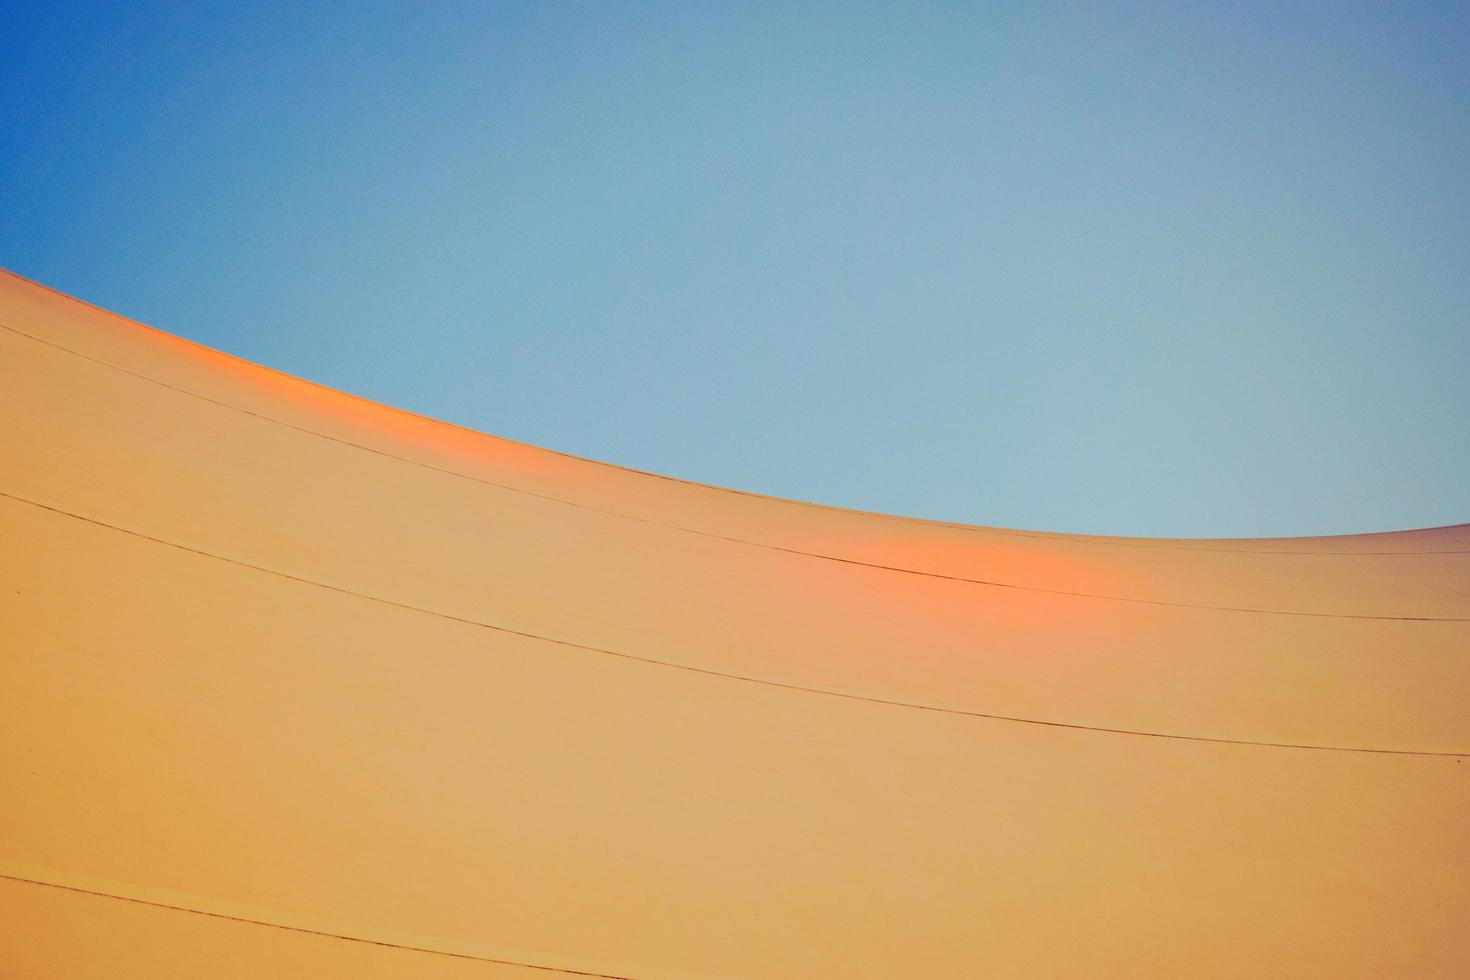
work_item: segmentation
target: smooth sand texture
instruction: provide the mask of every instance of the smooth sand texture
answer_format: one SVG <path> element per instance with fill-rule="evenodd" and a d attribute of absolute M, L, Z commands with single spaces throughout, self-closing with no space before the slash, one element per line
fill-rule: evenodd
<path fill-rule="evenodd" d="M 1005 976 L 1467 976 L 1470 962 L 1470 526 L 1338 538 L 1196 541 L 1091 538 L 954 526 L 781 501 L 604 466 L 423 419 L 248 365 L 0 273 L 0 976 L 34 977 Z"/>

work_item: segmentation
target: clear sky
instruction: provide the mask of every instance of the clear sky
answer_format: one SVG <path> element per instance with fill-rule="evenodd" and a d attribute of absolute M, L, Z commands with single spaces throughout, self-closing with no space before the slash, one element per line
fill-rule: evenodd
<path fill-rule="evenodd" d="M 918 3 L 110 4 L 0 4 L 0 265 L 188 338 L 358 394 L 515 439 L 686 478 L 835 504 L 986 524 L 1102 533 L 1225 536 L 1370 530 L 1470 521 L 1470 5 L 1398 3 L 922 4 Z"/>

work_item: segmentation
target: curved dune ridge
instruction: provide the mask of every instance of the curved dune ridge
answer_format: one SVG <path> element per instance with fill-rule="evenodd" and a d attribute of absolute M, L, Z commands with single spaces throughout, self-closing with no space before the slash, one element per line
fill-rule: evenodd
<path fill-rule="evenodd" d="M 1470 976 L 1470 525 L 1343 537 L 1180 541 L 1057 535 L 894 518 L 731 491 L 579 459 L 400 412 L 201 347 L 0 273 L 0 817 L 0 977 L 483 977 Z"/>

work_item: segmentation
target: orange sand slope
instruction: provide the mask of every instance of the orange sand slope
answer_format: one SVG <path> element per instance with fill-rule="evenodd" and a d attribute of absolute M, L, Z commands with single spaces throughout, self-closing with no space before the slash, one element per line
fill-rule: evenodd
<path fill-rule="evenodd" d="M 0 977 L 729 977 L 1468 976 L 1470 955 L 1470 526 L 1335 538 L 1172 541 L 1051 535 L 907 520 L 765 498 L 596 464 L 422 419 L 199 348 L 8 275 L 0 275 L 0 939 Z"/>

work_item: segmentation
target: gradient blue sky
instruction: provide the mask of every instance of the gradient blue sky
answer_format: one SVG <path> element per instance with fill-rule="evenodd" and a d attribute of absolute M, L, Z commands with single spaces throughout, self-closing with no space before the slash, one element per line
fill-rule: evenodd
<path fill-rule="evenodd" d="M 335 387 L 516 439 L 687 478 L 829 503 L 987 524 L 1103 533 L 1225 536 L 1366 530 L 1470 521 L 1470 5 L 1466 4 L 511 4 L 46 4 L 0 4 L 0 265 L 167 330 Z"/>

